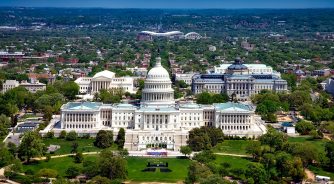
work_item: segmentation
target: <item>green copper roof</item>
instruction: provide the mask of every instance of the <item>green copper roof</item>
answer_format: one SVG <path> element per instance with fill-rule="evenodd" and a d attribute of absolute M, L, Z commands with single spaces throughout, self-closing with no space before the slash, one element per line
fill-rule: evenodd
<path fill-rule="evenodd" d="M 102 107 L 102 103 L 96 102 L 71 102 L 66 105 L 65 109 L 70 110 L 98 110 L 101 105 Z"/>
<path fill-rule="evenodd" d="M 223 103 L 215 104 L 214 105 L 217 110 L 226 111 L 232 110 L 245 111 L 251 111 L 252 109 L 253 108 L 249 105 L 244 104 L 240 103 L 228 102 L 227 103 Z"/>

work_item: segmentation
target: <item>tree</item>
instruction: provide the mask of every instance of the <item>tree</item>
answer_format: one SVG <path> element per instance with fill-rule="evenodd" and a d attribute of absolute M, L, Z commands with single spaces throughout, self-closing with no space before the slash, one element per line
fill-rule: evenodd
<path fill-rule="evenodd" d="M 80 94 L 79 93 L 79 87 L 75 82 L 71 81 L 69 82 L 67 82 L 63 83 L 63 84 L 60 89 L 61 89 L 61 90 L 63 94 L 67 99 L 72 100 L 76 98 L 76 95 Z"/>
<path fill-rule="evenodd" d="M 36 132 L 29 132 L 31 131 L 24 133 L 23 137 L 18 149 L 19 157 L 26 160 L 29 164 L 31 158 L 37 156 L 41 156 L 43 153 L 45 149 L 45 145 L 42 142 L 39 136 Z"/>
<path fill-rule="evenodd" d="M 79 152 L 75 154 L 74 158 L 74 162 L 77 163 L 82 163 L 83 161 L 83 154 L 80 152 Z"/>
<path fill-rule="evenodd" d="M 316 129 L 314 125 L 311 123 L 313 122 L 307 121 L 302 120 L 302 121 L 297 122 L 296 127 L 297 132 L 303 135 L 308 135 L 311 131 Z"/>
<path fill-rule="evenodd" d="M 39 170 L 37 174 L 37 176 L 41 177 L 52 178 L 56 178 L 58 176 L 58 172 L 55 170 L 46 168 L 42 168 L 44 169 Z"/>
<path fill-rule="evenodd" d="M 77 142 L 73 142 L 71 146 L 72 150 L 71 148 L 71 153 L 77 153 L 78 152 L 78 148 L 79 144 Z"/>
<path fill-rule="evenodd" d="M 119 156 L 123 157 L 123 158 L 129 155 L 129 153 L 127 149 L 120 149 L 118 152 Z"/>
<path fill-rule="evenodd" d="M 105 177 L 100 176 L 96 176 L 93 178 L 92 179 L 89 183 L 90 184 L 112 184 L 112 181 L 109 179 Z"/>
<path fill-rule="evenodd" d="M 8 142 L 7 145 L 8 151 L 15 157 L 18 150 L 17 146 L 15 146 L 17 145 L 11 142 Z"/>
<path fill-rule="evenodd" d="M 263 184 L 267 183 L 267 175 L 266 171 L 263 166 L 262 164 L 258 163 L 251 163 L 247 165 L 246 173 L 246 177 L 249 178 L 251 178 L 255 181 L 253 182 L 259 184 Z"/>
<path fill-rule="evenodd" d="M 216 155 L 210 150 L 205 150 L 203 151 L 198 153 L 193 156 L 193 160 L 196 160 L 201 163 L 208 163 L 216 159 Z"/>
<path fill-rule="evenodd" d="M 5 146 L 2 142 L 0 145 L 0 167 L 3 167 L 7 165 L 12 162 L 13 159 L 14 161 L 14 157 L 10 152 Z"/>
<path fill-rule="evenodd" d="M 43 117 L 47 123 L 48 122 L 52 119 L 53 112 L 53 108 L 50 106 L 45 106 L 43 110 L 43 114 L 44 112 Z"/>
<path fill-rule="evenodd" d="M 54 132 L 52 131 L 50 131 L 46 133 L 45 137 L 50 139 L 54 138 Z"/>
<path fill-rule="evenodd" d="M 127 165 L 127 161 L 123 158 L 119 156 L 115 156 L 112 151 L 113 150 L 105 149 L 100 153 L 98 165 L 100 169 L 100 175 L 108 178 L 113 180 L 114 179 L 125 179 L 127 175 L 127 171 L 126 167 Z"/>
<path fill-rule="evenodd" d="M 191 162 L 188 169 L 188 174 L 185 183 L 189 184 L 199 182 L 200 180 L 208 178 L 213 175 L 213 174 L 207 166 L 198 162 Z"/>
<path fill-rule="evenodd" d="M 186 156 L 191 154 L 192 152 L 191 148 L 188 146 L 181 146 L 180 148 L 180 152 Z"/>
<path fill-rule="evenodd" d="M 333 171 L 334 165 L 334 141 L 330 141 L 325 144 L 325 149 L 326 155 L 329 160 L 329 167 L 327 168 L 332 168 Z"/>
<path fill-rule="evenodd" d="M 94 161 L 88 160 L 84 160 L 83 163 L 83 171 L 82 171 L 86 176 L 90 178 L 98 175 L 100 171 L 98 171 L 100 170 L 96 168 L 98 168 L 98 163 Z"/>
<path fill-rule="evenodd" d="M 123 148 L 124 147 L 125 139 L 125 132 L 124 128 L 120 128 L 115 142 L 118 146 L 119 148 Z"/>
<path fill-rule="evenodd" d="M 69 141 L 73 141 L 77 139 L 77 133 L 74 131 L 70 131 L 66 136 L 66 140 Z"/>
<path fill-rule="evenodd" d="M 196 103 L 201 104 L 211 104 L 211 97 L 210 93 L 206 92 L 202 92 L 204 93 L 201 93 L 197 95 L 196 96 Z"/>
<path fill-rule="evenodd" d="M 272 128 L 269 128 L 266 134 L 262 135 L 259 139 L 261 143 L 261 144 L 270 146 L 270 151 L 272 152 L 274 148 L 277 152 L 277 150 L 281 150 L 285 142 L 287 142 L 287 137 L 281 132 L 279 132 Z"/>
<path fill-rule="evenodd" d="M 223 133 L 220 129 L 212 127 L 202 127 L 200 128 L 195 128 L 190 131 L 189 132 L 189 138 L 187 142 L 189 147 L 194 151 L 199 151 L 209 149 L 212 147 L 213 147 L 218 143 L 223 141 Z"/>
<path fill-rule="evenodd" d="M 111 146 L 112 146 L 113 142 L 113 133 L 110 131 L 100 130 L 96 136 L 96 138 L 94 144 L 96 147 L 103 148 L 107 148 Z"/>
<path fill-rule="evenodd" d="M 252 141 L 251 144 L 247 145 L 246 149 L 246 153 L 251 154 L 253 158 L 253 159 L 258 160 L 259 158 L 262 154 L 262 150 L 261 143 L 258 141 Z"/>
<path fill-rule="evenodd" d="M 64 139 L 66 137 L 67 133 L 65 130 L 62 130 L 59 135 L 60 140 L 61 139 Z"/>
<path fill-rule="evenodd" d="M 73 178 L 79 175 L 80 173 L 80 168 L 76 166 L 71 166 L 70 167 L 69 166 L 65 172 L 66 175 L 68 176 L 66 177 Z"/>
<path fill-rule="evenodd" d="M 7 116 L 3 114 L 1 114 L 0 117 L 0 137 L 3 137 L 7 135 L 8 133 L 8 128 L 10 127 L 11 123 L 11 122 Z"/>

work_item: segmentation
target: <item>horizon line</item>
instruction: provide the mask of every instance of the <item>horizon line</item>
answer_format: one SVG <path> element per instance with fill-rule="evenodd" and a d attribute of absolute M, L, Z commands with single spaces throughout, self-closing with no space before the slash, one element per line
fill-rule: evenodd
<path fill-rule="evenodd" d="M 334 7 L 317 7 L 301 8 L 297 8 L 293 7 L 289 8 L 290 7 L 282 8 L 264 8 L 266 7 L 258 8 L 167 8 L 149 7 L 145 8 L 141 7 L 142 8 L 130 7 L 79 7 L 75 6 L 71 7 L 57 6 L 44 6 L 46 7 L 38 6 L 0 6 L 0 8 L 30 8 L 43 9 L 41 8 L 50 9 L 139 9 L 137 10 L 144 9 L 166 10 L 307 10 L 326 9 L 334 9 Z"/>

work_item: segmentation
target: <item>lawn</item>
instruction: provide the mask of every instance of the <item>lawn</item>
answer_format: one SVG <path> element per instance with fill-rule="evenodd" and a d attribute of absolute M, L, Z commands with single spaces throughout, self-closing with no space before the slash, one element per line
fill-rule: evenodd
<path fill-rule="evenodd" d="M 330 172 L 326 171 L 321 168 L 316 167 L 312 166 L 307 167 L 313 172 L 314 172 L 315 175 L 327 176 L 331 178 L 332 181 L 334 178 L 334 172 Z"/>
<path fill-rule="evenodd" d="M 173 182 L 182 181 L 186 178 L 190 161 L 190 160 L 186 159 L 168 158 L 151 158 L 131 157 L 127 157 L 128 165 L 128 180 L 142 182 L 140 181 L 159 182 Z M 62 157 L 60 158 L 52 158 L 49 162 L 43 161 L 37 161 L 31 164 L 22 166 L 24 171 L 31 170 L 36 174 L 40 169 L 47 168 L 57 170 L 59 175 L 64 177 L 66 169 L 72 165 L 76 165 L 82 169 L 82 164 L 78 164 L 74 163 L 72 157 Z M 142 170 L 146 168 L 146 166 L 149 161 L 152 162 L 156 161 L 164 162 L 168 162 L 168 168 L 173 171 L 169 173 L 163 173 L 158 170 L 155 172 L 142 172 Z M 96 160 L 96 156 L 91 155 L 89 156 L 85 156 L 85 159 Z"/>
<path fill-rule="evenodd" d="M 186 159 L 168 158 L 146 158 L 134 157 L 130 157 L 126 160 L 128 160 L 128 179 L 132 181 L 136 181 L 141 182 L 141 181 L 154 182 L 173 182 L 182 181 L 186 178 L 190 161 L 190 160 Z M 168 168 L 172 170 L 172 172 L 168 173 L 163 173 L 158 170 L 154 172 L 142 172 L 143 169 L 145 169 L 148 162 L 168 162 Z"/>
<path fill-rule="evenodd" d="M 224 140 L 223 142 L 216 145 L 213 149 L 213 151 L 218 153 L 218 152 L 222 153 L 237 154 L 246 154 L 246 147 L 253 141 L 249 140 Z"/>
<path fill-rule="evenodd" d="M 43 139 L 43 143 L 47 146 L 51 145 L 49 144 L 56 145 L 60 145 L 60 149 L 59 149 L 53 154 L 59 155 L 63 154 L 67 154 L 71 153 L 72 147 L 73 142 L 77 142 L 79 146 L 78 147 L 79 152 L 92 152 L 99 151 L 102 149 L 95 147 L 93 143 L 95 139 L 82 139 L 80 138 L 75 141 L 67 141 L 63 139 L 51 138 L 53 139 Z M 116 146 L 115 144 L 114 146 Z"/>
<path fill-rule="evenodd" d="M 214 162 L 215 164 L 220 165 L 220 164 L 226 162 L 224 163 L 229 163 L 231 165 L 231 169 L 245 169 L 248 163 L 252 163 L 251 162 L 249 158 L 238 157 L 232 156 L 227 156 L 217 155 L 216 160 Z"/>
<path fill-rule="evenodd" d="M 325 150 L 325 147 L 324 147 L 327 141 L 326 139 L 311 139 L 311 138 L 307 136 L 302 136 L 304 137 L 289 137 L 288 140 L 290 142 L 298 142 L 309 143 L 313 145 L 316 149 L 322 152 L 326 151 Z"/>

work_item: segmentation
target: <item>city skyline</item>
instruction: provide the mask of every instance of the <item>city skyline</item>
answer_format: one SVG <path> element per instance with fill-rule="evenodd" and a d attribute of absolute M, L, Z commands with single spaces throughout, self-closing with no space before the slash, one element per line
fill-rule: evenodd
<path fill-rule="evenodd" d="M 294 9 L 317 8 L 334 8 L 334 1 L 328 0 L 320 0 L 316 1 L 312 0 L 300 0 L 290 1 L 286 0 L 276 1 L 254 0 L 250 1 L 244 0 L 236 0 L 232 1 L 222 0 L 210 0 L 206 1 L 198 0 L 173 0 L 167 1 L 147 0 L 143 1 L 129 0 L 125 0 L 121 1 L 117 0 L 99 0 L 95 1 L 87 0 L 45 0 L 31 0 L 27 1 L 23 0 L 2 0 L 0 3 L 0 7 L 11 7 L 15 6 L 24 7 L 58 7 L 71 8 L 69 7 L 78 8 L 155 8 L 164 9 L 162 8 L 171 9 L 209 9 L 213 8 L 218 9 Z"/>

